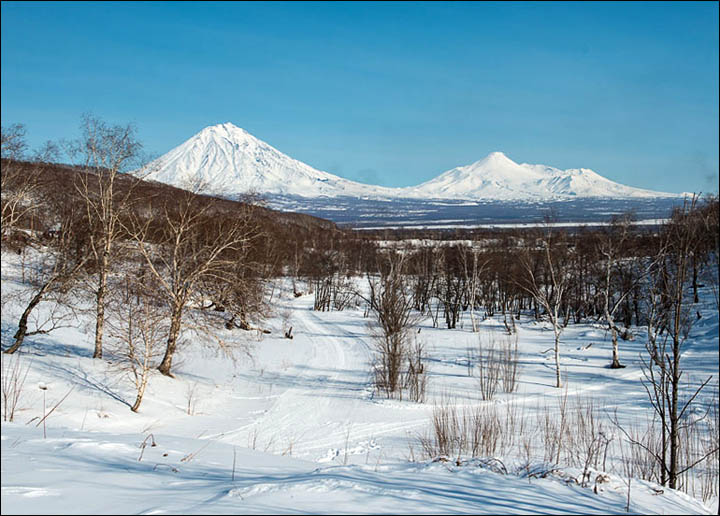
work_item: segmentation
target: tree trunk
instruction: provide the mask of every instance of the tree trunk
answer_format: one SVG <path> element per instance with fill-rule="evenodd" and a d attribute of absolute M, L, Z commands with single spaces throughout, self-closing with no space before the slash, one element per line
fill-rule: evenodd
<path fill-rule="evenodd" d="M 138 388 L 136 400 L 131 408 L 131 411 L 138 412 L 147 384 L 147 380 L 148 370 L 143 370 L 141 382 Z"/>
<path fill-rule="evenodd" d="M 555 343 L 554 356 L 556 368 L 556 388 L 562 388 L 560 371 L 559 354 L 559 333 L 556 333 L 555 338 Z"/>
<path fill-rule="evenodd" d="M 172 363 L 173 356 L 175 352 L 181 325 L 182 313 L 182 306 L 176 303 L 171 314 L 171 324 L 169 332 L 165 354 L 158 369 L 163 375 L 174 378 L 170 371 Z"/>
<path fill-rule="evenodd" d="M 692 276 L 693 298 L 695 304 L 699 303 L 698 286 L 698 269 L 695 257 L 693 255 L 692 264 Z"/>
<path fill-rule="evenodd" d="M 610 367 L 613 369 L 617 369 L 625 367 L 619 362 L 619 353 L 617 336 L 617 332 L 610 309 L 610 298 L 611 276 L 611 264 L 610 255 L 608 252 L 607 257 L 604 298 L 604 304 L 603 309 L 606 322 L 611 332 L 612 344 L 612 362 Z M 626 322 L 626 326 L 628 326 L 627 321 Z"/>
<path fill-rule="evenodd" d="M 557 314 L 557 310 L 552 321 L 555 336 L 554 357 L 556 369 L 556 388 L 562 388 L 561 379 L 560 368 L 559 355 L 560 329 L 558 325 Z"/>
<path fill-rule="evenodd" d="M 612 362 L 610 368 L 615 369 L 623 368 L 626 367 L 619 362 L 619 354 L 618 345 L 617 332 L 614 326 L 611 328 L 612 344 Z"/>
<path fill-rule="evenodd" d="M 93 358 L 102 358 L 102 344 L 104 328 L 105 297 L 107 289 L 108 254 L 106 251 L 102 256 L 98 280 L 98 289 L 96 293 L 96 320 L 95 343 Z"/>
<path fill-rule="evenodd" d="M 624 368 L 625 366 L 620 363 L 619 358 L 618 334 L 617 329 L 611 314 L 608 311 L 606 305 L 605 314 L 605 318 L 611 332 L 612 346 L 612 362 L 610 368 L 615 369 Z"/>
<path fill-rule="evenodd" d="M 669 481 L 669 487 L 673 489 L 677 489 L 677 480 L 679 445 L 679 430 L 678 403 L 680 384 L 680 373 L 679 369 L 680 355 L 680 343 L 678 338 L 674 335 L 673 350 L 673 364 L 671 382 L 672 380 L 671 394 L 670 417 L 670 456 Z"/>
<path fill-rule="evenodd" d="M 12 346 L 5 351 L 6 354 L 13 354 L 19 349 L 22 344 L 27 333 L 27 324 L 29 316 L 34 308 L 38 305 L 53 282 L 55 280 L 51 280 L 42 287 L 32 299 L 24 311 L 18 323 L 18 329 L 14 335 L 15 341 Z"/>

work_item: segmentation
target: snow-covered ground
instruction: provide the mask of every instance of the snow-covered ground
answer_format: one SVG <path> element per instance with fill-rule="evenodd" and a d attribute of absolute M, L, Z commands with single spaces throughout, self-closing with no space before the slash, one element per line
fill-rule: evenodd
<path fill-rule="evenodd" d="M 311 202 L 302 196 L 266 194 L 264 198 L 268 207 L 272 209 L 310 214 L 355 229 L 392 229 L 397 228 L 420 229 L 454 229 L 531 227 L 543 224 L 551 213 L 557 224 L 574 227 L 585 225 L 590 226 L 606 225 L 612 216 L 633 212 L 637 218 L 638 224 L 647 225 L 659 224 L 669 217 L 674 207 L 682 206 L 682 198 L 598 198 L 563 199 L 540 201 L 477 200 L 473 201 L 390 197 L 382 199 L 342 196 L 313 198 Z"/>
<path fill-rule="evenodd" d="M 635 341 L 621 342 L 621 359 L 628 367 L 611 371 L 609 337 L 598 325 L 570 325 L 563 334 L 561 356 L 566 389 L 553 388 L 554 374 L 549 348 L 553 339 L 550 327 L 523 319 L 517 328 L 522 371 L 517 392 L 486 402 L 479 399 L 477 378 L 468 375 L 468 348 L 476 348 L 479 335 L 471 331 L 467 313 L 456 330 L 432 328 L 430 318 L 422 322 L 416 335 L 428 351 L 429 382 L 427 403 L 384 399 L 373 392 L 369 375 L 373 344 L 363 306 L 340 312 L 313 312 L 311 294 L 296 298 L 279 283 L 265 324 L 272 334 L 222 330 L 229 340 L 252 345 L 250 355 L 238 353 L 233 360 L 195 341 L 180 350 L 174 365 L 175 380 L 154 373 L 138 414 L 129 411 L 135 395 L 130 380 L 108 360 L 92 360 L 92 318 L 83 314 L 73 326 L 28 339 L 17 358 L 3 357 L 4 366 L 16 359 L 29 370 L 14 422 L 2 422 L 2 513 L 471 513 L 562 513 L 601 514 L 625 512 L 627 485 L 611 455 L 607 465 L 608 480 L 594 490 L 574 482 L 581 470 L 567 463 L 548 468 L 540 454 L 524 464 L 516 449 L 507 449 L 500 468 L 491 460 L 431 461 L 421 455 L 418 437 L 429 434 L 434 404 L 450 399 L 460 407 L 516 408 L 531 422 L 557 407 L 560 397 L 590 399 L 607 414 L 616 410 L 621 423 L 643 423 L 651 413 L 640 379 L 639 354 L 644 346 L 641 333 Z M 692 383 L 718 372 L 718 310 L 708 295 L 682 359 Z M 631 483 L 631 514 L 716 514 L 717 498 L 706 505 L 688 495 L 635 479 Z M 2 297 L 22 289 L 17 256 L 2 253 Z M 3 345 L 13 336 L 20 304 L 5 301 L 2 316 Z M 496 317 L 482 321 L 480 335 L 502 334 L 502 320 Z M 283 314 L 290 316 L 294 340 L 282 339 Z M 45 430 L 38 420 L 67 395 L 47 418 Z M 545 478 L 532 472 L 553 469 Z M 710 389 L 699 403 L 710 403 Z"/>

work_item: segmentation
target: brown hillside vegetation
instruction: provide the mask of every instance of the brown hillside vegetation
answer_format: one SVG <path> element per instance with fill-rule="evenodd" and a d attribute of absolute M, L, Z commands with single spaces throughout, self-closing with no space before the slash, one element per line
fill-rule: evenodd
<path fill-rule="evenodd" d="M 348 245 L 353 246 L 349 241 L 364 237 L 347 230 L 341 230 L 333 222 L 306 214 L 282 212 L 263 207 L 261 197 L 249 197 L 244 200 L 232 200 L 192 193 L 163 183 L 139 180 L 125 174 L 118 176 L 115 195 L 131 205 L 130 212 L 144 219 L 152 219 L 154 227 L 164 223 L 163 210 L 176 206 L 180 199 L 190 197 L 198 209 L 203 209 L 208 219 L 232 218 L 251 209 L 253 222 L 259 233 L 254 245 L 255 254 L 279 273 L 280 266 L 297 261 L 296 254 L 303 249 L 310 248 L 321 241 L 326 245 L 341 247 Z M 53 230 L 56 223 L 53 217 L 48 217 L 47 202 L 68 206 L 82 202 L 75 187 L 79 176 L 89 174 L 78 167 L 56 163 L 47 163 L 2 159 L 3 189 L 4 195 L 25 188 L 30 183 L 31 191 L 21 203 L 24 207 L 13 221 L 3 230 L 3 245 L 17 246 L 28 240 L 28 234 L 21 230 L 28 230 L 37 235 L 46 235 Z M 94 185 L 93 181 L 85 179 L 88 185 Z"/>
<path fill-rule="evenodd" d="M 77 174 L 88 174 L 79 167 L 57 163 L 45 163 L 2 159 L 2 170 L 17 169 L 17 177 L 24 180 L 33 176 L 42 195 L 59 195 L 71 200 L 75 194 L 73 186 Z M 320 230 L 339 231 L 333 222 L 306 214 L 281 212 L 258 205 L 256 215 L 262 220 L 272 221 L 272 223 L 288 225 L 301 230 Z M 132 197 L 133 202 L 140 201 L 146 209 L 149 205 L 155 206 L 178 197 L 186 191 L 170 185 L 153 181 L 140 180 L 141 187 L 136 187 Z M 212 212 L 219 214 L 230 214 L 244 202 L 197 194 L 198 198 L 212 207 Z M 124 175 L 119 177 L 118 186 L 120 197 L 129 188 L 133 178 Z M 22 222 L 21 227 L 42 229 L 42 218 L 35 213 L 34 222 L 28 218 Z M 13 182 L 2 187 L 12 189 L 17 187 L 18 180 L 13 178 Z M 255 204 L 262 203 L 262 198 L 253 199 Z"/>

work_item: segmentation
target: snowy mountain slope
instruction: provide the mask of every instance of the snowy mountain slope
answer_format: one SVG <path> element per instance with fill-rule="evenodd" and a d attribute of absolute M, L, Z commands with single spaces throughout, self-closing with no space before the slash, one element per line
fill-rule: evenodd
<path fill-rule="evenodd" d="M 455 168 L 415 187 L 391 188 L 359 183 L 319 170 L 286 155 L 242 129 L 228 122 L 206 128 L 149 165 L 152 172 L 147 178 L 182 188 L 190 188 L 201 184 L 206 193 L 227 197 L 234 197 L 247 192 L 255 192 L 264 195 L 300 196 L 306 198 L 328 197 L 441 199 L 494 200 L 527 200 L 536 201 L 581 198 L 608 198 L 641 199 L 679 196 L 671 194 L 629 187 L 611 181 L 586 168 L 563 170 L 543 165 L 517 164 L 501 152 L 493 152 L 483 159 L 472 164 Z"/>
<path fill-rule="evenodd" d="M 182 188 L 190 188 L 195 185 L 201 185 L 207 193 L 229 197 L 252 191 L 262 194 L 296 195 L 306 197 L 333 196 L 358 196 L 382 194 L 382 188 L 354 182 L 313 168 L 286 155 L 230 122 L 207 127 L 188 140 L 151 163 L 149 169 L 153 171 L 147 178 Z"/>
<path fill-rule="evenodd" d="M 563 170 L 543 165 L 517 164 L 501 152 L 493 152 L 483 159 L 472 164 L 454 168 L 429 181 L 415 187 L 403 189 L 408 197 L 431 197 L 461 199 L 530 200 L 542 200 L 585 197 L 632 198 L 674 197 L 678 195 L 629 187 L 604 178 L 592 170 L 583 168 Z"/>

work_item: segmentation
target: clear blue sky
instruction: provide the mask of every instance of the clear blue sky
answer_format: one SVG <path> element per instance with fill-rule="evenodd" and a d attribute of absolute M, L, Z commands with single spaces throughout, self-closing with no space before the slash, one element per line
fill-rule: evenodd
<path fill-rule="evenodd" d="M 61 3 L 2 2 L 1 124 L 25 123 L 30 144 L 77 136 L 81 114 L 89 111 L 112 123 L 135 123 L 147 151 L 159 156 L 208 125 L 230 121 L 298 160 L 347 178 L 393 186 L 415 185 L 455 166 L 469 164 L 498 149 L 517 162 L 541 163 L 561 168 L 586 167 L 621 183 L 668 192 L 718 190 L 718 3 L 382 3 Z"/>

